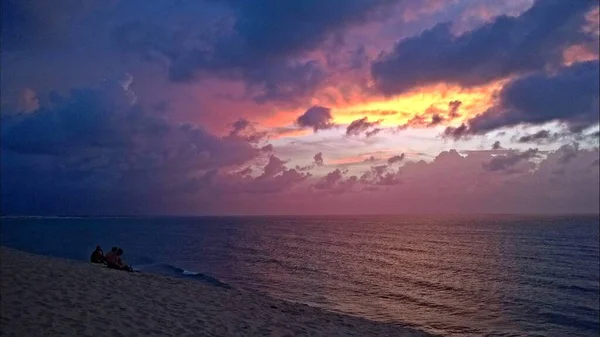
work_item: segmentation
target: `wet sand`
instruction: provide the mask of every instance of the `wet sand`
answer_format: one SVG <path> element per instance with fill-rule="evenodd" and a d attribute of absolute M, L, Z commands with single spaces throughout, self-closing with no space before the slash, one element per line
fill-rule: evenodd
<path fill-rule="evenodd" d="M 189 280 L 171 278 L 157 275 L 116 271 L 82 262 L 35 255 L 0 246 L 0 335 L 5 336 L 224 336 L 427 336 L 426 334 L 403 327 L 330 312 L 322 309 L 276 299 L 263 294 L 212 286 Z"/>

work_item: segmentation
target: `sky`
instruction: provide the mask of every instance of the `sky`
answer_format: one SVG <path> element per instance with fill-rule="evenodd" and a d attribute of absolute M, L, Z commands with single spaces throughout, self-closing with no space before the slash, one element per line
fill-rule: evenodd
<path fill-rule="evenodd" d="M 181 215 L 465 213 L 599 213 L 599 0 L 326 0 L 281 1 L 273 0 L 106 0 L 2 0 L 0 112 L 1 215 Z"/>

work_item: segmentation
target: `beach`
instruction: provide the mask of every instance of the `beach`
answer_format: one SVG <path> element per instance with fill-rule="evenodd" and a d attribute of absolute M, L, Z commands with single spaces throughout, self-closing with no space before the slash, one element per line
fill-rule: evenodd
<path fill-rule="evenodd" d="M 403 327 L 340 314 L 301 304 L 275 299 L 260 293 L 206 285 L 192 280 L 178 279 L 143 273 L 130 273 L 107 269 L 84 262 L 30 254 L 1 246 L 1 276 L 0 335 L 5 336 L 54 336 L 61 335 L 76 336 L 202 336 L 424 336 L 426 334 Z"/>

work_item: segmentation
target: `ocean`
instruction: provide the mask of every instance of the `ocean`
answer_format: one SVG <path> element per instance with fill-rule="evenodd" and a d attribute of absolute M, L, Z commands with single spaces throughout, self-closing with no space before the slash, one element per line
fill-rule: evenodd
<path fill-rule="evenodd" d="M 123 247 L 126 261 L 143 271 L 193 279 L 213 285 L 259 291 L 273 296 L 379 321 L 395 323 L 446 336 L 596 336 L 600 333 L 599 260 L 599 216 L 552 216 L 481 215 L 477 216 L 328 216 L 260 217 L 46 218 L 3 218 L 1 224 L 1 245 L 41 254 L 87 261 L 97 243 L 107 252 L 111 246 Z"/>

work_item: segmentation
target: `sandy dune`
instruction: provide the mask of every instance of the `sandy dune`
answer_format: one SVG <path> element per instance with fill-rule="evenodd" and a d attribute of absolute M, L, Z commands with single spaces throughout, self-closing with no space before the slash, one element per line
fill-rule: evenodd
<path fill-rule="evenodd" d="M 321 309 L 271 298 L 261 294 L 204 285 L 198 282 L 146 274 L 133 274 L 102 268 L 81 262 L 34 255 L 2 247 L 0 251 L 1 276 L 0 335 L 7 336 L 183 336 L 424 336 L 424 334 L 401 327 L 325 311 Z"/>

